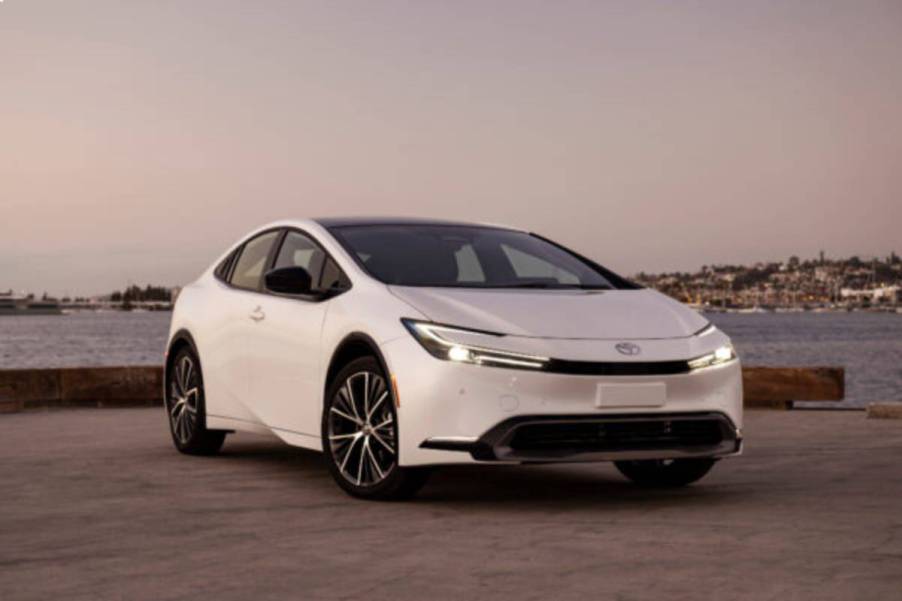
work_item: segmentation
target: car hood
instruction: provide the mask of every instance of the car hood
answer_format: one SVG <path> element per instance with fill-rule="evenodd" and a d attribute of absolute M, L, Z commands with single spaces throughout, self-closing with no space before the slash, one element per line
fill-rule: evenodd
<path fill-rule="evenodd" d="M 516 336 L 541 338 L 614 340 L 681 338 L 691 336 L 707 325 L 707 319 L 680 303 L 653 290 L 516 290 L 445 288 L 389 286 L 390 291 L 434 322 Z"/>

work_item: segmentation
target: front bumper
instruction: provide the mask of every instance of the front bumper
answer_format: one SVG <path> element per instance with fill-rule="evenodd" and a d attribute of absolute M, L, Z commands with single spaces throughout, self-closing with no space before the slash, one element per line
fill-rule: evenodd
<path fill-rule="evenodd" d="M 739 452 L 741 444 L 742 410 L 741 368 L 738 361 L 685 374 L 646 376 L 603 376 L 548 373 L 455 363 L 438 359 L 428 354 L 412 337 L 402 337 L 382 345 L 388 369 L 396 379 L 399 405 L 399 464 L 406 466 L 469 463 L 487 461 L 523 462 L 536 461 L 590 461 L 629 459 L 723 456 Z M 721 434 L 719 441 L 688 444 L 683 439 L 668 439 L 666 431 L 643 447 L 638 439 L 618 447 L 608 445 L 613 439 L 588 440 L 602 431 L 628 427 L 617 424 L 645 422 L 649 428 L 666 430 L 667 424 L 683 423 L 684 416 L 718 422 Z M 666 391 L 663 402 L 655 406 L 623 406 L 599 404 L 598 387 L 610 384 L 662 384 Z M 557 446 L 534 439 L 532 447 L 524 443 L 527 424 L 539 439 L 544 435 L 539 430 L 571 423 L 576 430 L 552 433 L 559 438 Z M 575 445 L 568 437 L 579 439 Z"/>

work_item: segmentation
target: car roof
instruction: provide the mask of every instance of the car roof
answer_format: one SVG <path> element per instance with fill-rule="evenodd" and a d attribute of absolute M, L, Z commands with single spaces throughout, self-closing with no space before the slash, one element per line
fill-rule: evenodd
<path fill-rule="evenodd" d="M 446 220 L 404 217 L 386 217 L 337 217 L 317 218 L 313 220 L 328 229 L 333 228 L 356 226 L 402 225 L 443 226 L 480 227 L 516 230 L 519 229 L 503 225 Z"/>

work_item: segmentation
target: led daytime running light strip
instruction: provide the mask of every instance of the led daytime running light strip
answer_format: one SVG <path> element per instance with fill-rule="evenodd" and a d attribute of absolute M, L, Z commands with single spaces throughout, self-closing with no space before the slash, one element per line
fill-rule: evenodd
<path fill-rule="evenodd" d="M 420 334 L 443 348 L 444 352 L 442 357 L 453 361 L 480 364 L 496 364 L 535 369 L 542 369 L 551 358 L 534 355 L 517 353 L 464 344 L 455 343 L 442 337 L 438 332 L 445 331 L 457 331 L 453 328 L 411 321 L 406 324 Z"/>

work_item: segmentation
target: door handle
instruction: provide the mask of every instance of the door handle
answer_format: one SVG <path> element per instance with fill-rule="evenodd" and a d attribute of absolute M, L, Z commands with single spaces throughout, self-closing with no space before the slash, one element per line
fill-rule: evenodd
<path fill-rule="evenodd" d="M 263 312 L 262 307 L 258 306 L 249 316 L 252 321 L 259 322 L 266 318 L 265 317 L 265 313 Z"/>

